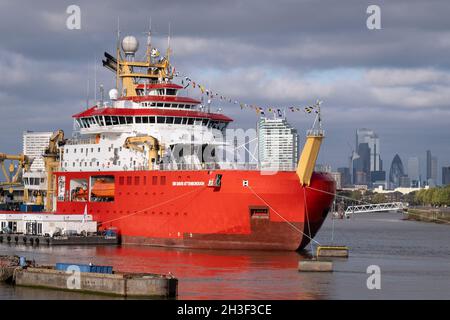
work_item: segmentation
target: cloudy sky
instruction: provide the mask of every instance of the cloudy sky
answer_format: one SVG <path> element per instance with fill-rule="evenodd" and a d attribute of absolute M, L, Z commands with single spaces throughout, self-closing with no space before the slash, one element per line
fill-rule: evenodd
<path fill-rule="evenodd" d="M 43 0 L 35 1 L 1 0 L 0 5 L 0 109 L 1 113 L 0 152 L 19 153 L 23 130 L 50 131 L 61 128 L 70 133 L 72 126 L 71 116 L 86 107 L 88 80 L 91 104 L 94 96 L 94 73 L 107 90 L 115 85 L 112 74 L 100 66 L 104 51 L 114 52 L 118 16 L 122 34 L 134 34 L 144 43 L 146 31 L 151 17 L 155 44 L 164 50 L 170 22 L 174 64 L 177 70 L 206 85 L 213 90 L 243 102 L 263 106 L 307 105 L 319 98 L 323 101 L 324 124 L 327 135 L 319 161 L 336 167 L 347 165 L 349 152 L 354 148 L 356 128 L 364 127 L 374 129 L 381 138 L 381 154 L 386 169 L 397 152 L 406 165 L 407 157 L 419 156 L 423 172 L 425 168 L 425 150 L 430 149 L 439 159 L 439 178 L 442 166 L 450 164 L 450 2 L 433 0 L 374 1 L 356 0 L 337 1 L 301 0 L 266 1 L 256 0 L 131 1 Z M 257 115 L 250 110 L 241 110 L 233 105 L 223 105 L 225 112 L 235 119 L 234 127 L 250 128 L 255 126 Z M 366 8 L 373 3 L 381 7 L 381 30 L 368 30 Z M 68 30 L 66 8 L 73 3 L 81 8 L 81 30 Z M 288 119 L 302 134 L 311 124 L 313 119 L 302 113 L 290 113 Z"/>

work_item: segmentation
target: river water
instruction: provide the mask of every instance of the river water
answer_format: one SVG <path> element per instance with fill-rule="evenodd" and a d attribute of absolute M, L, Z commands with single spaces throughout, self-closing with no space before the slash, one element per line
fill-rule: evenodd
<path fill-rule="evenodd" d="M 364 214 L 343 220 L 327 219 L 315 239 L 322 244 L 348 245 L 351 256 L 347 259 L 334 259 L 334 273 L 301 273 L 297 271 L 298 260 L 305 258 L 311 248 L 301 254 L 294 252 L 219 251 L 157 248 L 132 246 L 112 247 L 99 246 L 69 247 L 34 247 L 19 245 L 0 244 L 0 255 L 13 254 L 24 256 L 42 264 L 52 264 L 58 262 L 92 263 L 102 265 L 113 265 L 115 270 L 126 271 L 165 273 L 170 272 L 179 278 L 179 299 L 450 299 L 450 225 L 446 225 L 402 220 L 402 215 L 398 213 L 379 213 L 371 215 Z M 112 299 L 108 297 L 59 291 L 16 287 L 0 283 L 0 299 Z M 369 265 L 378 265 L 381 271 L 381 288 L 369 290 L 366 283 L 369 276 L 366 272 Z"/>

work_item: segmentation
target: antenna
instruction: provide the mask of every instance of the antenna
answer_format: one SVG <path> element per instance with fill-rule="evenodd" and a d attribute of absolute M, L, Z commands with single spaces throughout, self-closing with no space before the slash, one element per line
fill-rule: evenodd
<path fill-rule="evenodd" d="M 147 50 L 146 54 L 147 58 L 147 61 L 150 62 L 151 56 L 151 49 L 152 31 L 152 20 L 150 16 L 149 23 L 149 30 L 147 34 Z"/>
<path fill-rule="evenodd" d="M 168 37 L 168 41 L 167 46 L 168 44 L 167 50 L 167 54 L 166 52 L 167 58 L 167 60 L 170 64 L 170 42 L 171 28 L 171 24 L 169 21 L 169 28 Z"/>
<path fill-rule="evenodd" d="M 101 107 L 103 108 L 104 104 L 104 87 L 102 83 L 100 86 L 101 101 L 100 106 Z"/>
<path fill-rule="evenodd" d="M 94 100 L 96 104 L 97 102 L 97 64 L 95 62 L 95 57 L 94 60 Z"/>
<path fill-rule="evenodd" d="M 120 18 L 118 15 L 117 20 L 117 35 L 116 54 L 117 65 L 116 72 L 116 88 L 120 93 L 119 86 L 119 81 L 120 63 L 120 59 L 121 61 L 120 54 Z"/>
<path fill-rule="evenodd" d="M 90 86 L 89 82 L 89 78 L 87 78 L 86 96 L 86 109 L 89 109 L 89 86 Z"/>

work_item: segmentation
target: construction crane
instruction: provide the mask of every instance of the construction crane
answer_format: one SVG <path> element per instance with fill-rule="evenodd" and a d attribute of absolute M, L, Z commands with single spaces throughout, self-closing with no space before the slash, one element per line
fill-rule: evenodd
<path fill-rule="evenodd" d="M 0 153 L 0 165 L 5 178 L 5 182 L 1 183 L 0 185 L 10 185 L 8 186 L 17 185 L 21 185 L 18 181 L 21 170 L 27 171 L 31 165 L 33 159 L 23 154 L 16 155 L 12 155 Z M 6 169 L 5 164 L 5 160 L 10 160 L 11 162 L 9 168 L 9 174 Z M 13 161 L 18 161 L 18 166 L 16 167 L 14 166 Z"/>

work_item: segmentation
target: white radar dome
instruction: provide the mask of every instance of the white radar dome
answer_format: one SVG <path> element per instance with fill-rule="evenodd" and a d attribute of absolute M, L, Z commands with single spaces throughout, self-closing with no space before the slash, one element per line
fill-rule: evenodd
<path fill-rule="evenodd" d="M 118 98 L 118 90 L 114 88 L 115 89 L 111 89 L 109 92 L 110 101 L 111 100 L 117 100 Z"/>
<path fill-rule="evenodd" d="M 132 54 L 136 53 L 139 47 L 139 43 L 135 36 L 127 36 L 123 38 L 122 43 L 122 48 L 126 55 L 127 54 Z"/>

